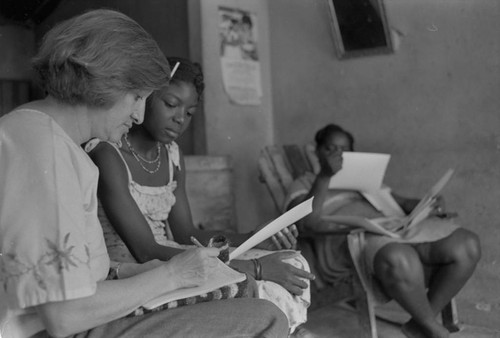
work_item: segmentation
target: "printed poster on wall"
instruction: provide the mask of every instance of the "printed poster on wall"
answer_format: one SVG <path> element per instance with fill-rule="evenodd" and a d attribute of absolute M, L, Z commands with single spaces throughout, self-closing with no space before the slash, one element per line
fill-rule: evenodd
<path fill-rule="evenodd" d="M 258 40 L 256 15 L 247 11 L 225 7 L 219 7 L 219 16 L 220 56 L 223 82 L 225 90 L 231 102 L 241 105 L 260 105 L 262 95 L 262 91 L 260 73 L 260 66 L 257 45 Z"/>

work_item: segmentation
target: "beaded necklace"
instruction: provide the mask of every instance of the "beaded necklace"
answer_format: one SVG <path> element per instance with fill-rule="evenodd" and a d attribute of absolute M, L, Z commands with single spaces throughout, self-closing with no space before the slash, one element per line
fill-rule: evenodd
<path fill-rule="evenodd" d="M 160 168 L 161 164 L 161 147 L 160 142 L 157 142 L 157 155 L 155 159 L 153 160 L 149 160 L 144 158 L 136 152 L 134 148 L 132 146 L 128 138 L 127 133 L 124 138 L 127 145 L 132 154 L 136 160 L 140 165 L 142 169 L 151 174 L 157 173 Z M 152 170 L 149 169 L 145 167 L 141 161 L 142 161 L 149 164 L 156 164 L 156 168 Z"/>

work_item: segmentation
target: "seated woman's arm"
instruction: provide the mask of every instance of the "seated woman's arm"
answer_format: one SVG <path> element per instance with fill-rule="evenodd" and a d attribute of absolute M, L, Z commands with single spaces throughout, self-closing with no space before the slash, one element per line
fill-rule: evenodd
<path fill-rule="evenodd" d="M 439 217 L 444 218 L 452 218 L 457 216 L 457 212 L 447 212 L 445 208 L 445 202 L 443 196 L 437 196 L 433 204 L 433 208 L 430 215 Z M 420 199 L 402 197 L 402 196 L 392 193 L 392 195 L 395 200 L 401 207 L 406 214 L 410 214 L 420 201 Z"/>
<path fill-rule="evenodd" d="M 345 231 L 345 227 L 331 222 L 322 221 L 323 206 L 328 196 L 329 188 L 329 184 L 331 177 L 337 173 L 342 167 L 342 151 L 329 152 L 321 151 L 317 153 L 320 166 L 320 171 L 315 177 L 310 188 L 307 184 L 304 188 L 309 191 L 308 192 L 294 198 L 290 202 L 285 208 L 289 209 L 314 196 L 313 203 L 313 209 L 311 213 L 303 218 L 298 223 L 300 227 L 317 232 L 332 232 Z"/>
<path fill-rule="evenodd" d="M 131 195 L 129 189 L 129 182 L 127 169 L 120 156 L 111 144 L 101 143 L 89 154 L 100 170 L 98 189 L 98 195 L 103 207 L 110 222 L 115 230 L 138 262 L 146 262 L 155 258 L 165 261 L 184 250 L 163 246 L 157 243 L 147 221 Z"/>
<path fill-rule="evenodd" d="M 320 212 L 315 211 L 314 201 L 316 200 L 316 196 L 313 201 L 313 212 L 307 216 L 297 222 L 299 229 L 303 232 L 311 231 L 315 233 L 328 234 L 335 234 L 348 233 L 353 229 L 351 227 L 322 219 Z M 299 196 L 291 201 L 288 208 L 289 209 L 295 206 L 308 199 L 307 197 L 303 197 Z"/>
<path fill-rule="evenodd" d="M 286 207 L 287 211 L 313 196 L 314 197 L 312 205 L 312 212 L 297 222 L 299 228 L 319 232 L 324 232 L 328 227 L 328 222 L 324 222 L 322 219 L 322 208 L 327 197 L 329 181 L 330 181 L 330 176 L 323 176 L 317 175 L 315 178 L 309 191 L 293 198 Z"/>
<path fill-rule="evenodd" d="M 252 260 L 231 260 L 230 266 L 239 271 L 244 272 L 249 274 L 258 280 L 271 281 L 280 285 L 293 295 L 302 295 L 304 289 L 306 289 L 308 285 L 303 279 L 314 280 L 316 275 L 296 267 L 284 261 L 285 260 L 300 255 L 300 252 L 294 251 L 279 251 L 274 253 L 263 256 L 258 259 L 262 267 L 261 278 L 259 279 L 256 275 L 254 263 Z"/>
<path fill-rule="evenodd" d="M 57 337 L 63 337 L 87 330 L 109 322 L 125 316 L 140 306 L 164 293 L 181 288 L 199 285 L 205 281 L 213 259 L 217 257 L 219 251 L 214 248 L 198 248 L 185 251 L 178 255 L 170 261 L 162 264 L 155 263 L 153 268 L 146 266 L 144 272 L 136 274 L 128 278 L 116 280 L 108 280 L 97 282 L 96 292 L 91 296 L 56 302 L 50 302 L 35 307 L 50 335 Z M 131 294 L 130 290 L 135 290 Z"/>
<path fill-rule="evenodd" d="M 114 279 L 122 279 L 131 277 L 153 269 L 163 264 L 161 260 L 154 259 L 143 263 L 116 262 L 111 262 L 110 266 L 115 270 Z M 112 279 L 110 274 L 107 279 Z"/>

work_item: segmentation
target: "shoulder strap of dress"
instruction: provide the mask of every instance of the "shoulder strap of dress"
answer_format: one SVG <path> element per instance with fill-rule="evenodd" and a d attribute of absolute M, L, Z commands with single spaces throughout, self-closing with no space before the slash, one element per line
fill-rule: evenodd
<path fill-rule="evenodd" d="M 104 142 L 108 143 L 110 145 L 115 149 L 122 160 L 124 164 L 128 174 L 129 182 L 132 182 L 132 176 L 129 168 L 119 148 L 121 147 L 121 143 L 119 144 L 107 141 L 102 141 L 96 138 L 94 138 L 87 142 L 85 146 L 84 150 L 88 153 L 94 149 L 99 143 Z"/>
<path fill-rule="evenodd" d="M 181 170 L 180 163 L 179 147 L 178 146 L 173 140 L 171 143 L 165 145 L 168 154 L 169 170 L 169 182 L 172 182 L 173 178 L 173 172 L 174 174 L 173 168 L 174 164 L 178 170 Z"/>

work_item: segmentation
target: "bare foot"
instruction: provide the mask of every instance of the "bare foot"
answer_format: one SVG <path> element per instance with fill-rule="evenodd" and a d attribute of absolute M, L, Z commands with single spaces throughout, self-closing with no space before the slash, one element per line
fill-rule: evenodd
<path fill-rule="evenodd" d="M 317 338 L 317 335 L 312 332 L 306 328 L 302 325 L 296 328 L 296 330 L 288 337 L 291 338 Z"/>

